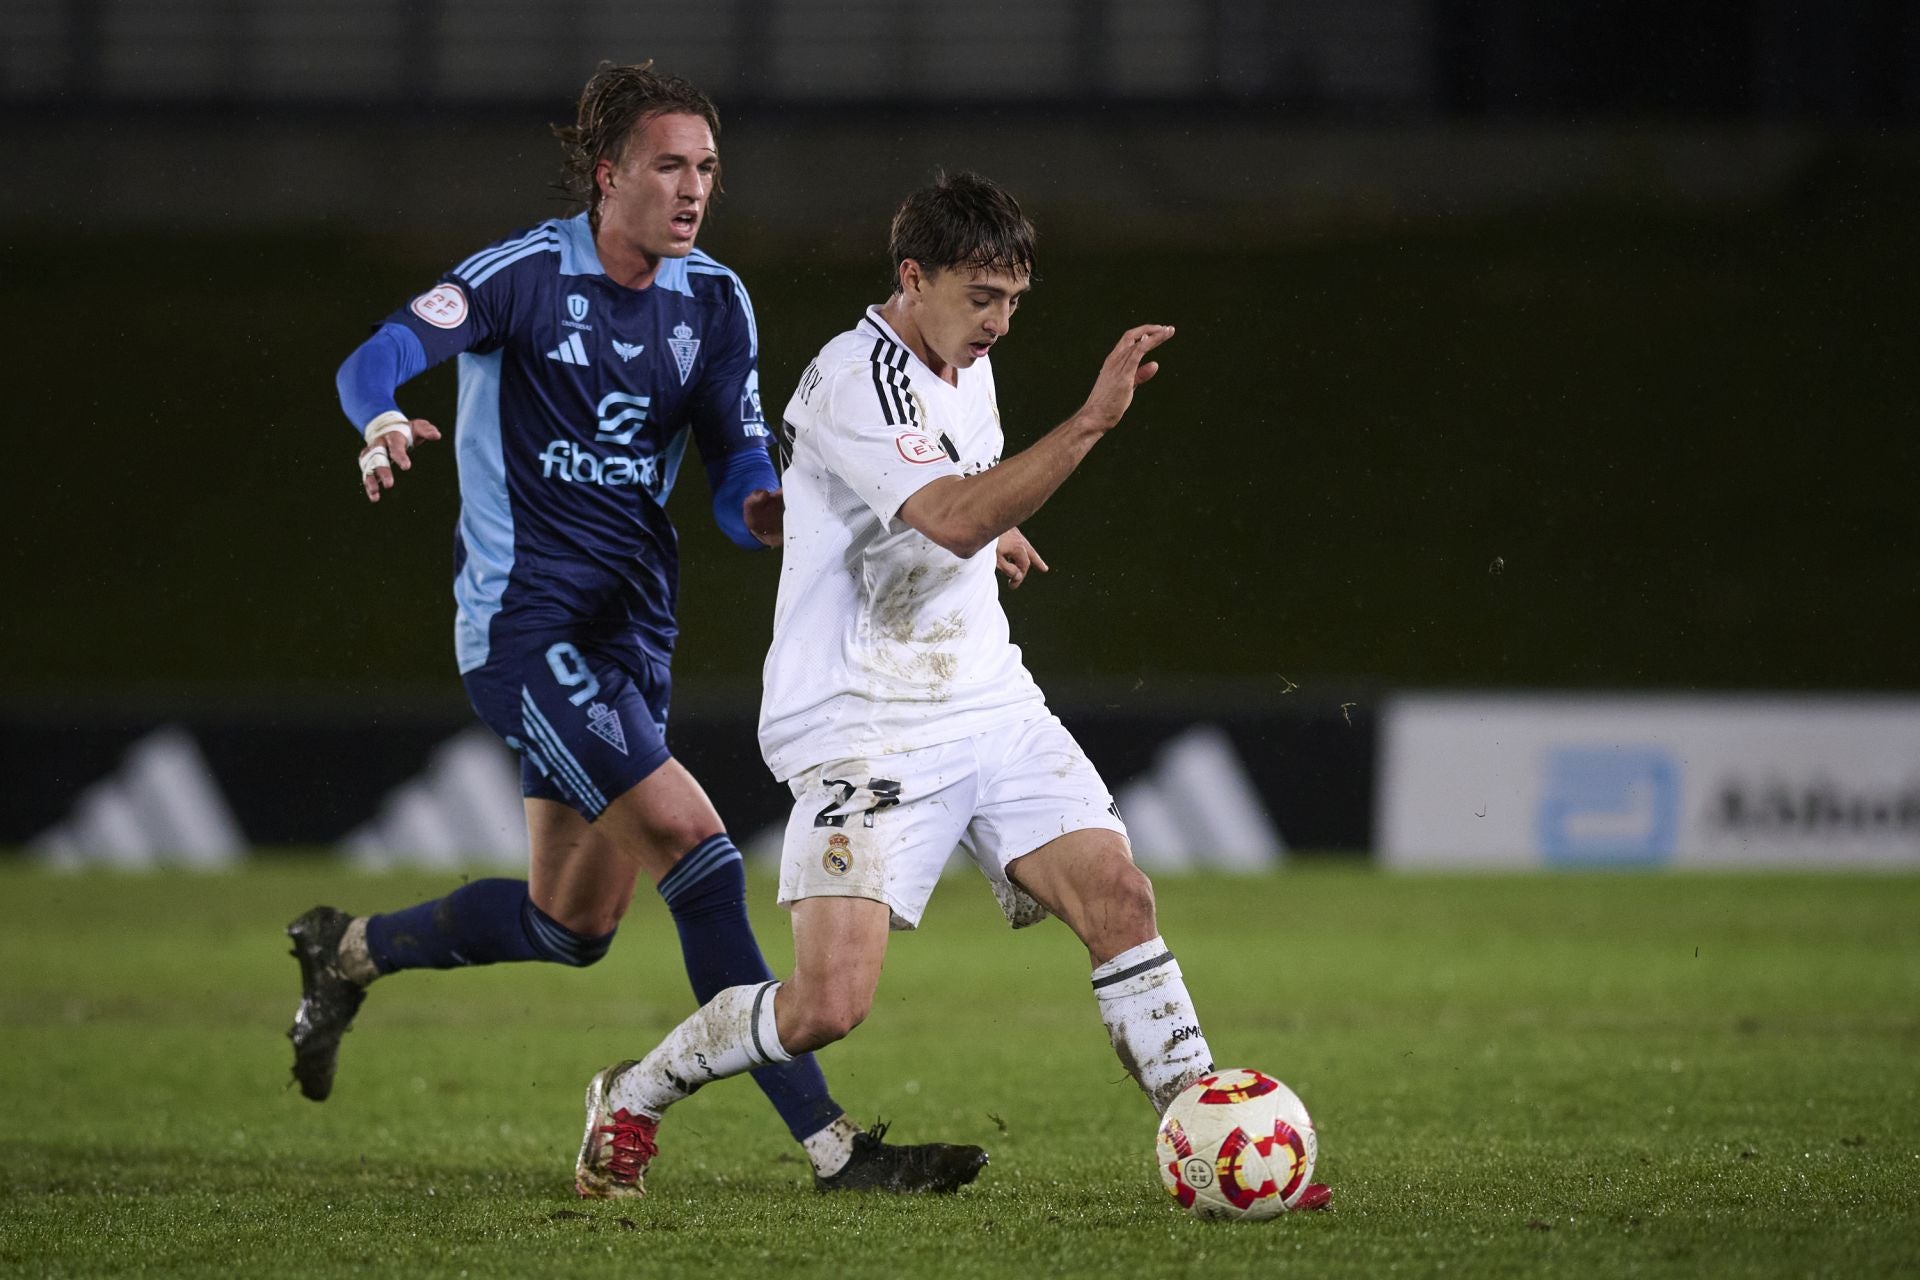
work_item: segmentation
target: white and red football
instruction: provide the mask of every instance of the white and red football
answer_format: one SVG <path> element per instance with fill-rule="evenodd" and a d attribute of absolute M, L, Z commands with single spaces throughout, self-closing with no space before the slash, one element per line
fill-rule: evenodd
<path fill-rule="evenodd" d="M 1218 1070 L 1200 1078 L 1177 1096 L 1161 1118 L 1156 1141 L 1160 1172 L 1166 1188 L 1182 1207 L 1200 1218 L 1266 1220 L 1294 1207 L 1308 1188 L 1317 1157 L 1317 1139 L 1312 1120 L 1298 1096 L 1281 1081 L 1254 1069 Z"/>

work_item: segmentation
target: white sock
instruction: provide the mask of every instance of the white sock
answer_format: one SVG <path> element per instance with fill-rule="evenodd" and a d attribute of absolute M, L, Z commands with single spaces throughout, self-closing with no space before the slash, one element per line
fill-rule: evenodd
<path fill-rule="evenodd" d="M 774 996 L 781 983 L 767 982 L 726 988 L 676 1028 L 640 1062 L 617 1077 L 608 1092 L 614 1107 L 659 1117 L 665 1109 L 711 1081 L 734 1076 L 768 1064 L 789 1061 L 792 1057 L 780 1044 L 775 1023 Z"/>
<path fill-rule="evenodd" d="M 337 948 L 337 966 L 341 974 L 350 981 L 364 987 L 382 975 L 372 961 L 366 939 L 366 933 L 369 917 L 355 917 L 350 922 Z"/>
<path fill-rule="evenodd" d="M 1163 1112 L 1182 1089 L 1212 1068 L 1212 1058 L 1178 964 L 1160 937 L 1154 937 L 1093 969 L 1092 984 L 1100 1012 L 1116 1054 L 1159 1112 Z"/>
<path fill-rule="evenodd" d="M 802 1141 L 814 1172 L 821 1177 L 830 1177 L 841 1170 L 852 1156 L 853 1138 L 863 1131 L 843 1113 L 826 1127 Z"/>

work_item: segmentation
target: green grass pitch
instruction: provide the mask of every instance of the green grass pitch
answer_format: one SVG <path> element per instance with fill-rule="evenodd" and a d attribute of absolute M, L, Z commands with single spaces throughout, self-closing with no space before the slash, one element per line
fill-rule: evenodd
<path fill-rule="evenodd" d="M 15 866 L 0 875 L 0 1270 L 24 1274 L 803 1276 L 1715 1276 L 1898 1275 L 1920 1270 L 1920 877 L 1774 876 L 1403 877 L 1310 866 L 1263 878 L 1166 879 L 1160 910 L 1221 1063 L 1261 1066 L 1293 1084 L 1315 1114 L 1334 1209 L 1260 1224 L 1208 1225 L 1181 1216 L 1156 1181 L 1150 1110 L 1116 1065 L 1092 1008 L 1083 952 L 1057 923 L 1011 935 L 977 879 L 943 884 L 921 933 L 896 937 L 874 1016 L 822 1059 L 837 1096 L 858 1119 L 888 1118 L 898 1138 L 979 1141 L 994 1161 L 975 1187 L 937 1201 L 813 1194 L 796 1149 L 748 1080 L 714 1085 L 670 1115 L 644 1202 L 582 1205 L 570 1191 L 583 1082 L 601 1064 L 642 1052 L 691 1008 L 664 908 L 643 893 L 609 959 L 587 972 L 540 966 L 401 976 L 375 989 L 346 1047 L 334 1098 L 315 1106 L 287 1087 L 296 970 L 279 929 L 313 901 L 377 910 L 445 890 L 454 876 L 367 877 L 301 860 L 227 876 L 53 876 Z M 791 956 L 783 918 L 757 878 L 755 916 L 778 969 Z"/>

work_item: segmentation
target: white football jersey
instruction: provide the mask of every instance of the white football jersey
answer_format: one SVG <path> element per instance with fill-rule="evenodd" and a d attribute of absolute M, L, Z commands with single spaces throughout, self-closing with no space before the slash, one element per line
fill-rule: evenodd
<path fill-rule="evenodd" d="M 775 776 L 785 781 L 815 765 L 931 746 L 1045 713 L 1044 699 L 1022 662 L 1000 602 L 993 543 L 963 561 L 896 517 L 906 499 L 935 478 L 979 472 L 999 462 L 1003 445 L 990 363 L 982 358 L 949 385 L 923 364 L 871 308 L 857 327 L 832 339 L 806 370 L 784 413 L 784 437 L 791 455 L 783 474 L 785 541 L 772 644 L 765 664 L 759 735 L 764 757 Z"/>

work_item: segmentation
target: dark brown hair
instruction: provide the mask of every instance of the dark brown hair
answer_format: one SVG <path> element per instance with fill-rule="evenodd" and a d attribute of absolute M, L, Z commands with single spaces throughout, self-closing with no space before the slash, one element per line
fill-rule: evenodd
<path fill-rule="evenodd" d="M 933 184 L 909 195 L 896 212 L 891 227 L 889 248 L 894 270 L 894 288 L 898 291 L 898 267 L 909 258 L 930 273 L 948 269 L 1003 270 L 1033 275 L 1036 231 L 1012 196 L 992 181 L 969 171 L 952 175 L 938 174 Z"/>
<path fill-rule="evenodd" d="M 588 205 L 590 224 L 597 230 L 601 195 L 593 172 L 602 158 L 618 164 L 632 132 L 657 116 L 686 113 L 703 118 L 717 141 L 720 131 L 719 117 L 711 100 L 689 80 L 652 70 L 652 60 L 629 66 L 603 63 L 580 92 L 574 126 L 552 126 L 565 151 L 565 173 L 560 187 L 570 196 Z"/>

